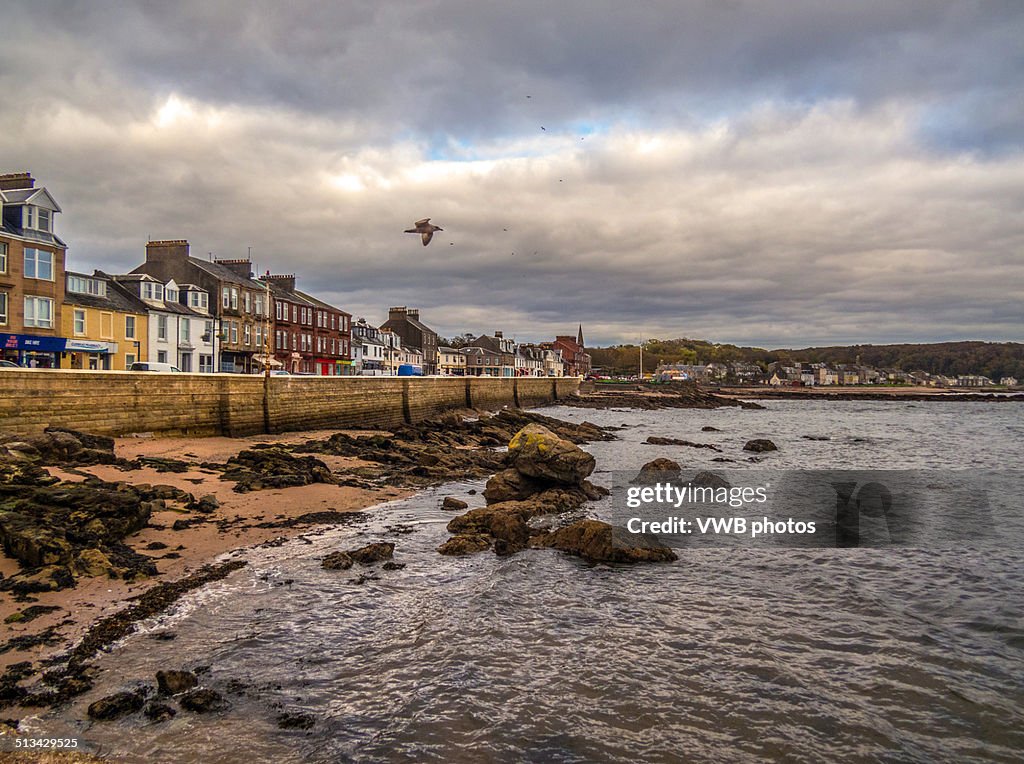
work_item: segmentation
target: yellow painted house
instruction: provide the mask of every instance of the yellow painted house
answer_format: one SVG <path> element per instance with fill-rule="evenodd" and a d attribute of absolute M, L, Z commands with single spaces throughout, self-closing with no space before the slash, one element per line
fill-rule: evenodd
<path fill-rule="evenodd" d="M 66 275 L 66 288 L 61 320 L 62 335 L 67 338 L 67 345 L 61 359 L 61 369 L 127 370 L 135 361 L 148 360 L 148 315 L 145 305 L 106 275 L 96 271 L 92 276 L 68 271 Z"/>

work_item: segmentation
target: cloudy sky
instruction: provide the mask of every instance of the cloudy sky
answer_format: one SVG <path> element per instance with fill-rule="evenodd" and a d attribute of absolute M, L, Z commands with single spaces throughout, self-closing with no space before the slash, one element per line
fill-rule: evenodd
<path fill-rule="evenodd" d="M 585 328 L 589 345 L 681 336 L 772 347 L 858 342 L 1021 339 L 1024 261 L 1024 5 L 1018 0 L 815 0 L 635 0 L 343 2 L 50 2 L 5 3 L 0 31 L 0 171 L 30 170 L 64 207 L 57 229 L 69 245 L 69 268 L 121 272 L 139 264 L 148 238 L 187 238 L 198 257 L 252 257 L 259 269 L 298 274 L 300 287 L 374 322 L 384 321 L 388 305 L 409 304 L 443 334 L 502 330 L 528 341 Z M 445 228 L 427 248 L 403 230 L 424 216 Z"/>

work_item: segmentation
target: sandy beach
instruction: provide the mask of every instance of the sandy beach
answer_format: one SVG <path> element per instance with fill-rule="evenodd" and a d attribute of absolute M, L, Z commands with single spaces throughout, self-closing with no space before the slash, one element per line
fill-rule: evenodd
<path fill-rule="evenodd" d="M 23 650 L 10 650 L 0 655 L 0 671 L 21 661 L 36 661 L 67 649 L 84 634 L 92 623 L 119 610 L 154 585 L 184 577 L 223 554 L 239 548 L 255 546 L 279 537 L 294 537 L 310 530 L 310 526 L 281 523 L 309 513 L 328 510 L 349 513 L 410 494 L 408 489 L 385 487 L 375 490 L 319 483 L 238 494 L 215 470 L 196 468 L 180 473 L 159 472 L 149 467 L 128 471 L 109 465 L 94 465 L 68 471 L 58 467 L 46 467 L 47 472 L 63 481 L 83 481 L 83 472 L 109 482 L 122 481 L 132 484 L 169 485 L 197 495 L 214 495 L 221 506 L 202 523 L 174 531 L 174 522 L 193 514 L 182 507 L 171 503 L 166 510 L 154 513 L 148 527 L 124 540 L 132 549 L 154 559 L 160 575 L 131 583 L 105 576 L 81 577 L 73 588 L 33 594 L 33 605 L 59 608 L 25 623 L 3 623 L 3 640 L 34 634 L 55 626 L 56 642 Z M 333 430 L 231 439 L 219 437 L 199 439 L 155 438 L 116 438 L 115 453 L 122 458 L 150 457 L 184 459 L 192 463 L 221 462 L 256 444 L 292 444 L 312 439 L 325 439 L 341 431 Z M 10 593 L 0 593 L 0 621 L 24 610 L 28 603 L 16 601 Z M 352 457 L 322 455 L 322 459 L 332 470 L 372 465 Z M 18 561 L 0 555 L 0 572 L 5 578 L 19 572 Z"/>

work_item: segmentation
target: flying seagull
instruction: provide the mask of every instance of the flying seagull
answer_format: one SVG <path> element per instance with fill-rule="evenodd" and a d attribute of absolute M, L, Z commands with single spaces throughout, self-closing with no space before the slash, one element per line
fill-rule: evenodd
<path fill-rule="evenodd" d="M 421 234 L 423 247 L 429 244 L 435 231 L 442 231 L 442 228 L 430 223 L 430 217 L 416 222 L 414 228 L 404 230 L 407 233 L 417 233 Z"/>

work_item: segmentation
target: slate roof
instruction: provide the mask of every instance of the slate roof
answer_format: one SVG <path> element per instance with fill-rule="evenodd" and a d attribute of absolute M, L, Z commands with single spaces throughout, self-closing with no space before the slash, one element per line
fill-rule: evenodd
<path fill-rule="evenodd" d="M 224 282 L 240 285 L 250 289 L 259 290 L 265 290 L 264 285 L 256 280 L 241 276 L 226 266 L 214 262 L 206 261 L 190 256 L 188 262 Z"/>
<path fill-rule="evenodd" d="M 144 314 L 150 309 L 143 301 L 135 297 L 111 278 L 105 274 L 98 272 L 91 275 L 77 272 L 67 271 L 65 276 L 75 276 L 87 279 L 96 279 L 106 283 L 106 296 L 92 295 L 66 291 L 64 303 L 74 305 L 121 312 L 139 314 Z"/>

